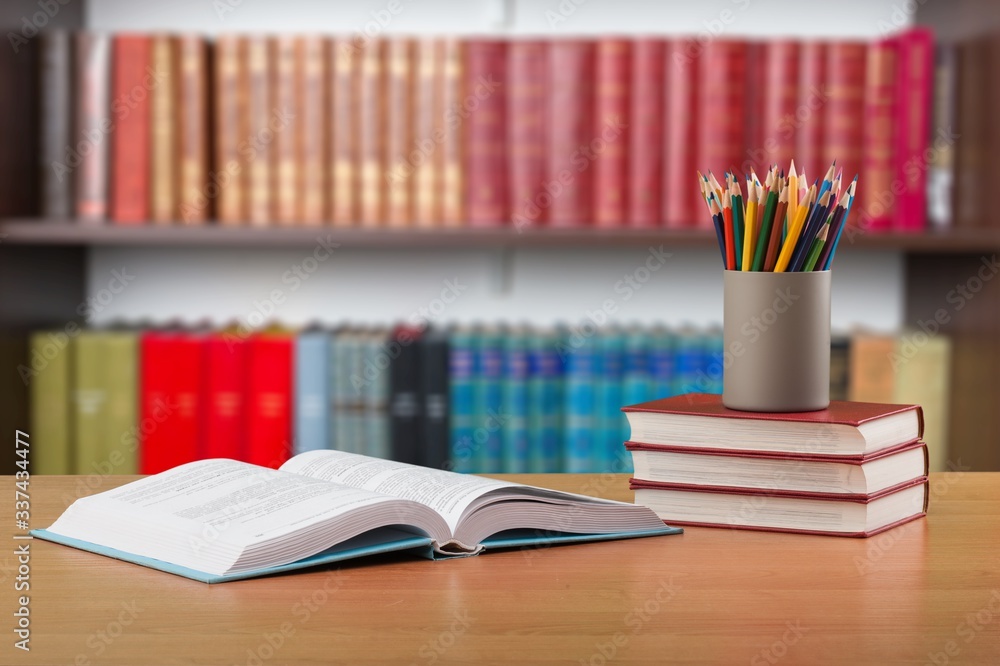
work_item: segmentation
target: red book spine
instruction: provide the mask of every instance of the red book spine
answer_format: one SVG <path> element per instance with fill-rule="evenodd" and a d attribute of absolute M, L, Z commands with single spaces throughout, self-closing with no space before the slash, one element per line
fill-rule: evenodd
<path fill-rule="evenodd" d="M 796 115 L 799 98 L 799 70 L 800 52 L 799 43 L 792 41 L 773 41 L 759 45 L 760 74 L 759 85 L 755 93 L 757 102 L 754 106 L 754 115 L 759 119 L 750 138 L 747 156 L 759 175 L 764 174 L 769 165 L 776 164 L 787 173 L 791 162 L 795 157 Z"/>
<path fill-rule="evenodd" d="M 246 375 L 245 461 L 262 466 L 276 468 L 288 459 L 291 445 L 291 418 L 293 345 L 290 336 L 262 334 L 253 336 L 248 340 L 246 350 Z"/>
<path fill-rule="evenodd" d="M 820 171 L 811 174 L 811 178 L 821 177 L 830 164 L 836 159 L 838 168 L 842 168 L 846 185 L 855 175 L 860 173 L 862 167 L 865 73 L 867 54 L 867 45 L 860 42 L 837 42 L 830 45 L 827 53 L 828 101 L 824 132 L 823 165 Z M 860 219 L 852 216 L 852 223 Z"/>
<path fill-rule="evenodd" d="M 902 193 L 899 197 L 893 222 L 894 228 L 904 231 L 920 231 L 925 228 L 927 215 L 926 202 L 928 161 L 925 155 L 929 143 L 932 81 L 934 74 L 934 37 L 930 28 L 916 27 L 898 37 L 899 60 L 897 83 L 897 127 L 895 151 L 895 180 L 902 185 Z"/>
<path fill-rule="evenodd" d="M 550 43 L 548 65 L 548 99 L 546 107 L 547 124 L 545 192 L 545 201 L 548 205 L 548 222 L 550 226 L 561 227 L 586 226 L 591 218 L 593 169 L 591 163 L 594 156 L 590 146 L 594 140 L 592 119 L 594 64 L 594 43 L 577 40 L 558 40 Z"/>
<path fill-rule="evenodd" d="M 595 49 L 596 88 L 594 93 L 595 111 L 593 137 L 600 137 L 598 147 L 602 148 L 593 163 L 593 219 L 595 226 L 610 228 L 622 227 L 628 215 L 629 190 L 628 171 L 629 104 L 630 42 L 622 39 L 604 39 L 597 42 Z"/>
<path fill-rule="evenodd" d="M 146 332 L 141 339 L 140 437 L 140 473 L 154 474 L 197 459 L 199 444 L 198 396 L 200 387 L 201 342 L 198 338 L 184 334 L 159 332 Z"/>
<path fill-rule="evenodd" d="M 506 130 L 506 43 L 501 41 L 471 41 L 467 43 L 464 73 L 464 97 L 458 114 L 464 116 L 466 147 L 465 163 L 467 214 L 470 227 L 498 227 L 504 225 L 507 217 Z"/>
<path fill-rule="evenodd" d="M 800 81 L 796 119 L 798 132 L 796 146 L 796 160 L 799 174 L 805 173 L 810 184 L 825 174 L 829 163 L 824 164 L 823 148 L 825 119 L 829 94 L 827 82 L 827 43 L 810 41 L 801 44 Z"/>
<path fill-rule="evenodd" d="M 863 159 L 862 186 L 859 194 L 859 205 L 855 216 L 861 229 L 878 231 L 890 229 L 894 208 L 886 197 L 892 197 L 894 127 L 899 112 L 895 109 L 898 47 L 894 39 L 869 44 L 866 71 L 865 96 L 864 154 Z"/>
<path fill-rule="evenodd" d="M 511 219 L 515 229 L 543 225 L 546 211 L 538 202 L 538 196 L 542 191 L 545 169 L 545 154 L 546 44 L 542 41 L 513 41 L 508 44 L 507 94 L 508 112 L 507 116 L 509 149 L 508 168 Z"/>
<path fill-rule="evenodd" d="M 114 38 L 112 65 L 112 114 L 115 120 L 115 130 L 112 135 L 110 217 L 119 224 L 134 224 L 146 222 L 149 217 L 149 152 L 150 124 L 148 91 L 151 41 L 149 37 L 121 35 Z"/>
<path fill-rule="evenodd" d="M 641 39 L 633 44 L 631 80 L 631 101 L 629 139 L 629 183 L 628 198 L 630 227 L 650 227 L 659 226 L 663 211 L 661 196 L 664 180 L 664 129 L 666 88 L 665 84 L 666 44 L 662 39 Z M 688 185 L 692 178 L 686 177 L 682 181 Z"/>
<path fill-rule="evenodd" d="M 696 55 L 701 47 L 697 42 L 682 39 L 669 41 L 665 50 L 665 87 L 666 91 L 664 113 L 664 184 L 662 194 L 663 220 L 666 226 L 674 228 L 692 226 L 710 228 L 713 224 L 706 212 L 697 187 L 692 185 L 698 169 L 697 138 L 700 124 L 697 111 L 698 95 L 698 59 Z"/>
<path fill-rule="evenodd" d="M 705 174 L 710 169 L 721 182 L 724 173 L 744 163 L 743 152 L 746 144 L 744 119 L 746 111 L 746 75 L 748 50 L 746 42 L 732 41 L 714 41 L 706 44 L 704 52 L 699 61 L 699 81 L 703 84 L 699 91 L 698 112 L 702 122 L 698 135 L 698 168 Z M 689 185 L 692 181 L 690 175 L 686 181 Z"/>
<path fill-rule="evenodd" d="M 201 401 L 203 415 L 202 446 L 200 452 L 200 458 L 221 458 L 244 459 L 242 447 L 244 418 L 243 401 L 245 344 L 242 338 L 225 333 L 209 336 L 204 345 L 204 362 L 203 391 Z"/>

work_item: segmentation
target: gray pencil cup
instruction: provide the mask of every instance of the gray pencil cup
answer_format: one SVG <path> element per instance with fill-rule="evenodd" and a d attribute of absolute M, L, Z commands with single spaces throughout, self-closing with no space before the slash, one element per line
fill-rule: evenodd
<path fill-rule="evenodd" d="M 730 409 L 760 412 L 791 412 L 821 410 L 829 406 L 830 342 L 830 304 L 831 272 L 747 272 L 726 270 L 724 274 L 724 349 L 723 404 Z"/>

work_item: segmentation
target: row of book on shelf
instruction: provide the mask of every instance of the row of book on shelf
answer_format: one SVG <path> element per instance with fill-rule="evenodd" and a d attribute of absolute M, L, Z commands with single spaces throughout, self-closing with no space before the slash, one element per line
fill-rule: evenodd
<path fill-rule="evenodd" d="M 270 330 L 244 335 L 237 330 L 133 329 L 42 330 L 30 336 L 28 361 L 18 369 L 30 388 L 34 472 L 92 474 L 155 473 L 195 459 L 225 457 L 276 468 L 295 452 L 334 449 L 466 473 L 629 471 L 630 465 L 623 444 L 631 434 L 620 407 L 690 392 L 720 394 L 725 361 L 720 330 L 636 325 L 622 328 L 461 326 L 421 329 L 401 325 L 391 328 L 338 327 L 334 329 Z M 831 396 L 835 399 L 921 403 L 929 415 L 932 469 L 942 469 L 945 460 L 950 342 L 942 335 L 914 342 L 909 335 L 858 334 L 836 337 L 832 346 Z"/>
<path fill-rule="evenodd" d="M 929 29 L 917 28 L 877 41 L 712 40 L 704 43 L 684 38 L 517 39 L 391 37 L 358 44 L 352 37 L 225 35 L 209 40 L 201 36 L 47 32 L 40 43 L 42 215 L 122 223 L 200 224 L 215 218 L 222 225 L 319 225 L 377 227 L 500 226 L 708 227 L 690 178 L 697 168 L 741 174 L 796 160 L 807 183 L 819 178 L 835 158 L 848 178 L 860 173 L 866 185 L 854 219 L 870 231 L 923 229 L 926 218 L 927 171 L 947 159 L 925 160 L 930 139 L 935 44 Z"/>

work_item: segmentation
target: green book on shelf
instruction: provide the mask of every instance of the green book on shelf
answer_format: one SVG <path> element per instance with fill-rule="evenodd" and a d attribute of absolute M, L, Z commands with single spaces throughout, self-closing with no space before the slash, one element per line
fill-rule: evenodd
<path fill-rule="evenodd" d="M 105 430 L 107 419 L 107 392 L 100 375 L 106 365 L 104 355 L 103 332 L 86 331 L 79 334 L 73 342 L 72 361 L 73 370 L 72 415 L 75 449 L 74 474 L 95 474 L 107 459 L 105 440 Z"/>
<path fill-rule="evenodd" d="M 29 378 L 30 393 L 31 457 L 31 474 L 69 474 L 73 472 L 73 455 L 70 414 L 71 372 L 71 345 L 68 336 L 63 331 L 40 331 L 31 335 L 29 343 L 33 374 Z"/>
<path fill-rule="evenodd" d="M 138 474 L 137 450 L 138 397 L 137 390 L 138 362 L 138 351 L 137 334 L 129 331 L 111 331 L 101 335 L 102 350 L 105 363 L 102 374 L 97 380 L 105 389 L 106 403 L 102 457 L 102 473 L 121 474 Z"/>

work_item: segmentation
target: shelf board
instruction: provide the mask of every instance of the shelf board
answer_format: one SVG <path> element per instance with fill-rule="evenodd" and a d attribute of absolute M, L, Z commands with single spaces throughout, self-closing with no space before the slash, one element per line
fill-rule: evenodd
<path fill-rule="evenodd" d="M 320 241 L 337 243 L 346 247 L 506 248 L 511 247 L 592 247 L 664 244 L 672 246 L 715 247 L 715 235 L 701 230 L 669 229 L 537 229 L 520 232 L 510 229 L 438 228 L 434 229 L 373 229 L 318 227 L 260 227 L 208 225 L 190 226 L 145 224 L 130 226 L 76 222 L 71 220 L 22 219 L 0 221 L 0 239 L 4 244 L 83 246 L 127 246 L 262 247 L 311 245 Z M 1000 250 L 1000 230 L 951 230 L 946 232 L 862 234 L 849 244 L 846 235 L 841 242 L 841 249 L 853 248 L 891 250 L 930 254 L 991 252 Z"/>

